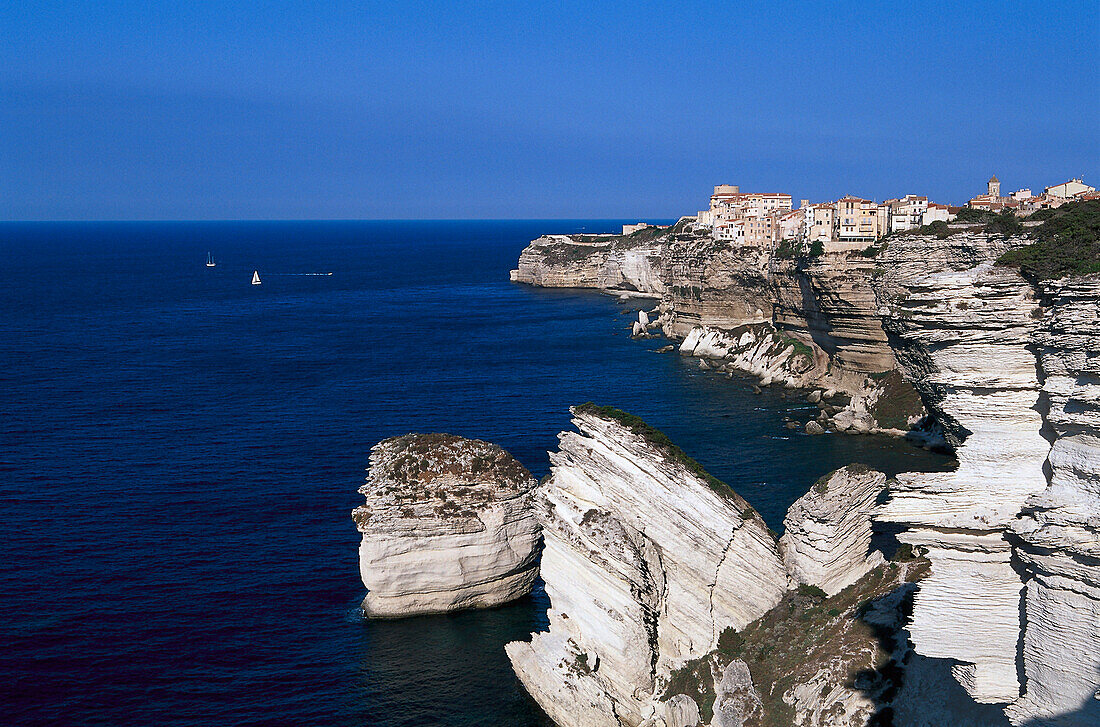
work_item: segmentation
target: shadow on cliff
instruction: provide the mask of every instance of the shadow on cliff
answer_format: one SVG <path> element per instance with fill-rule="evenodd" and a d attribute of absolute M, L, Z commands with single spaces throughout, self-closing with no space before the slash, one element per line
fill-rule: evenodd
<path fill-rule="evenodd" d="M 881 652 L 892 656 L 876 669 L 861 670 L 852 674 L 848 686 L 861 692 L 876 705 L 876 712 L 867 725 L 878 727 L 1011 727 L 1001 705 L 976 704 L 951 674 L 952 660 L 927 658 L 915 653 L 907 631 L 903 626 L 911 617 L 916 584 L 909 583 L 875 601 L 881 602 L 900 596 L 899 617 L 893 623 L 883 624 L 880 619 L 872 618 L 873 608 L 865 608 L 858 617 L 873 633 Z"/>

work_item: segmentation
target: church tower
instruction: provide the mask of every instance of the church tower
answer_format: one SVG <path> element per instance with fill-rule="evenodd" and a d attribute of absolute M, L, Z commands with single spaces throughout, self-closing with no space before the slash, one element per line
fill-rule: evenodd
<path fill-rule="evenodd" d="M 988 184 L 988 195 L 995 197 L 1000 197 L 1000 182 L 995 175 L 989 179 Z"/>

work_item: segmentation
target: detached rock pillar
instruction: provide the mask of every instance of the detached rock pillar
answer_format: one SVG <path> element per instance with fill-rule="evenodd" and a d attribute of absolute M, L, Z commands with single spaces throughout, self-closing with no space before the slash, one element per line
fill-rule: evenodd
<path fill-rule="evenodd" d="M 362 536 L 360 551 L 361 578 L 368 591 L 361 607 L 368 616 L 390 618 L 496 606 L 527 594 L 538 573 L 539 526 L 531 507 L 531 494 L 536 484 L 530 473 L 506 451 L 491 443 L 445 434 L 411 434 L 382 441 L 372 449 L 367 479 L 360 491 L 367 501 L 353 511 L 353 518 Z"/>

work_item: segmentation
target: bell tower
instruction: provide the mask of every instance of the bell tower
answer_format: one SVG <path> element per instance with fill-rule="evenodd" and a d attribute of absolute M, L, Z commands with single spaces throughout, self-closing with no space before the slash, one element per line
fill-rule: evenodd
<path fill-rule="evenodd" d="M 995 175 L 989 179 L 988 184 L 988 195 L 995 197 L 1000 197 L 1000 183 Z"/>

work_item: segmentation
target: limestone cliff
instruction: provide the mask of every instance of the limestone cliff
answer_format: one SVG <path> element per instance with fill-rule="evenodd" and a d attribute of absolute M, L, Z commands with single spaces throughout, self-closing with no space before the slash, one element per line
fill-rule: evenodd
<path fill-rule="evenodd" d="M 1005 250 L 1025 244 L 1027 240 L 979 235 L 957 235 L 943 239 L 907 237 L 892 243 L 876 281 L 887 327 L 904 369 L 955 446 L 960 466 L 954 473 L 900 476 L 881 517 L 907 526 L 898 538 L 926 549 L 933 568 L 916 597 L 910 629 L 917 653 L 957 661 L 954 676 L 978 702 L 1002 703 L 1015 725 L 1086 725 L 1100 721 L 1100 530 L 1100 416 L 1100 281 L 1096 277 L 1029 283 L 1013 269 L 993 265 Z"/>
<path fill-rule="evenodd" d="M 540 489 L 540 517 L 545 539 L 542 572 L 551 603 L 549 632 L 535 634 L 530 643 L 510 643 L 506 649 L 519 679 L 549 715 L 561 726 L 638 725 L 652 716 L 673 669 L 714 649 L 725 627 L 742 628 L 776 605 L 789 584 L 773 535 L 750 506 L 727 487 L 709 477 L 661 435 L 623 413 L 588 405 L 573 409 L 576 432 L 561 433 L 559 451 L 551 453 L 552 475 Z"/>
<path fill-rule="evenodd" d="M 898 638 L 912 639 L 912 654 L 895 641 L 890 663 L 906 674 L 894 699 L 836 691 L 842 723 L 862 724 L 888 701 L 898 724 L 1003 725 L 1006 715 L 1016 725 L 1093 725 L 1100 721 L 1100 275 L 1046 280 L 1025 279 L 1016 269 L 995 264 L 1004 254 L 1029 244 L 1028 238 L 947 229 L 937 236 L 898 235 L 865 250 L 839 250 L 808 257 L 718 243 L 686 232 L 651 241 L 647 271 L 661 277 L 661 305 L 635 325 L 636 334 L 657 324 L 704 368 L 748 372 L 765 382 L 816 389 L 807 398 L 822 409 L 815 430 L 862 431 L 907 427 L 922 410 L 931 414 L 933 434 L 954 450 L 959 464 L 952 472 L 901 474 L 876 517 L 921 557 L 920 584 L 878 593 L 877 598 L 912 598 L 912 614 Z M 756 677 L 762 658 L 718 642 L 711 652 L 684 660 L 667 678 L 708 685 L 709 693 L 666 691 L 646 718 L 653 725 L 692 724 L 693 705 L 714 724 L 753 724 L 776 711 L 774 697 L 795 708 L 795 724 L 835 724 L 801 682 L 780 687 Z M 793 579 L 823 588 L 831 600 L 867 582 L 880 569 L 862 553 L 863 532 L 870 526 L 844 522 L 845 506 L 812 491 L 789 512 L 782 550 Z M 837 490 L 862 509 L 870 496 L 867 483 L 852 481 Z M 830 572 L 829 563 L 843 564 L 844 579 Z M 781 620 L 782 605 L 761 618 Z M 821 627 L 826 635 L 848 622 Z M 861 535 L 846 543 L 853 528 Z"/>
<path fill-rule="evenodd" d="M 1048 457 L 1049 486 L 1024 504 L 1024 516 L 1011 526 L 1025 581 L 1023 652 L 1024 696 L 1007 711 L 1015 724 L 1056 725 L 1100 725 L 1100 276 L 1044 282 L 1038 285 L 1045 312 L 1034 338 L 1044 381 L 1039 404 L 1054 441 Z"/>
<path fill-rule="evenodd" d="M 533 241 L 522 253 L 511 280 L 548 287 L 591 287 L 619 293 L 644 293 L 662 298 L 649 325 L 635 324 L 632 331 L 636 336 L 658 326 L 667 337 L 682 341 L 680 353 L 720 361 L 723 370 L 750 374 L 769 384 L 842 391 L 848 397 L 847 414 L 839 420 L 829 417 L 824 428 L 864 432 L 876 430 L 905 431 L 926 413 L 909 385 L 893 373 L 897 365 L 879 316 L 876 299 L 870 283 L 875 256 L 859 249 L 834 250 L 812 257 L 712 239 L 683 223 L 666 232 L 650 230 L 645 236 L 549 236 Z"/>
<path fill-rule="evenodd" d="M 446 434 L 411 434 L 382 441 L 371 450 L 370 467 L 365 485 L 360 490 L 366 501 L 352 513 L 362 537 L 360 549 L 360 574 L 368 591 L 361 608 L 371 617 L 396 617 L 499 605 L 528 593 L 538 573 L 539 527 L 531 506 L 531 492 L 536 484 L 528 471 L 499 446 Z"/>
<path fill-rule="evenodd" d="M 875 511 L 878 499 L 886 491 L 886 475 L 861 465 L 851 465 L 823 477 L 801 498 L 790 507 L 784 521 L 785 532 L 779 541 L 784 560 L 793 578 L 800 583 L 820 587 L 828 596 L 833 596 L 854 583 L 875 566 L 883 562 L 882 552 L 869 550 L 872 537 L 871 513 Z"/>
<path fill-rule="evenodd" d="M 544 287 L 597 288 L 612 291 L 645 293 L 658 295 L 664 292 L 661 276 L 660 246 L 652 241 L 655 232 L 644 230 L 629 236 L 559 235 L 546 235 L 535 240 L 521 253 L 517 269 L 511 271 L 510 280 Z"/>
<path fill-rule="evenodd" d="M 880 518 L 908 526 L 898 539 L 926 549 L 933 571 L 917 593 L 910 630 L 918 654 L 958 661 L 953 673 L 977 702 L 1007 703 L 1018 697 L 1017 658 L 1022 583 L 1014 568 L 1006 532 L 1027 498 L 1046 487 L 1043 465 L 1050 444 L 1042 436 L 1043 421 L 1038 409 L 1040 386 L 1035 359 L 1028 346 L 1038 325 L 1036 296 L 1030 285 L 1013 269 L 995 267 L 993 261 L 1014 242 L 997 236 L 961 234 L 944 239 L 909 237 L 893 241 L 885 255 L 876 283 L 887 327 L 906 373 L 955 446 L 959 465 L 954 472 L 899 475 Z M 974 638 L 979 623 L 982 637 Z"/>
<path fill-rule="evenodd" d="M 550 599 L 549 630 L 507 646 L 507 653 L 523 685 L 560 727 L 692 727 L 701 723 L 726 727 L 770 724 L 866 724 L 891 699 L 900 682 L 900 661 L 909 656 L 902 609 L 913 591 L 911 583 L 928 572 L 926 560 L 884 565 L 881 554 L 871 552 L 871 523 L 886 476 L 860 466 L 847 467 L 822 480 L 824 484 L 791 507 L 782 547 L 746 501 L 712 478 L 660 433 L 629 414 L 589 404 L 573 409 L 576 432 L 561 433 L 559 451 L 551 453 L 552 475 L 539 489 L 545 544 L 542 573 Z"/>

